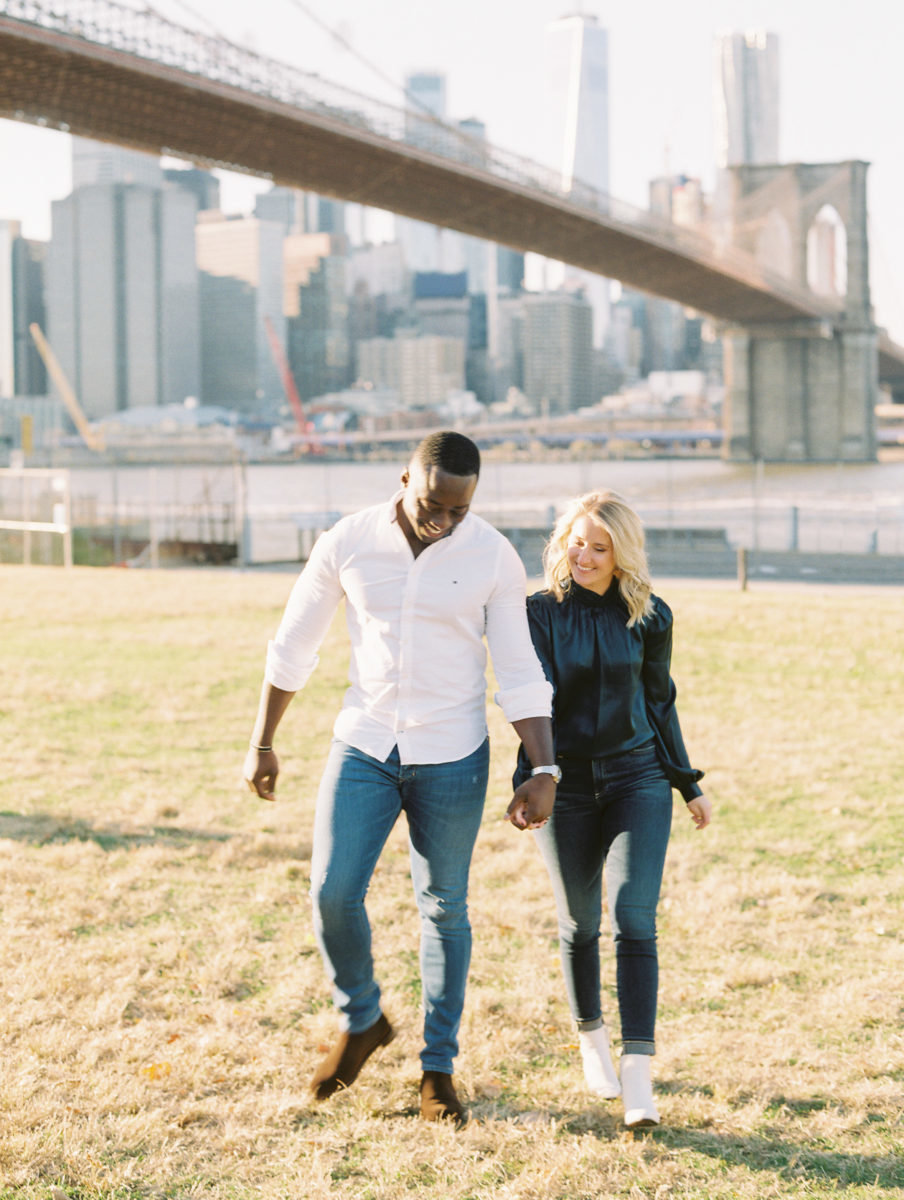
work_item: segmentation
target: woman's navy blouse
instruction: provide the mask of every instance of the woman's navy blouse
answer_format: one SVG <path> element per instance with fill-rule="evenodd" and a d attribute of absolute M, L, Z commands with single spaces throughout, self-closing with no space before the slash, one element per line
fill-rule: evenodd
<path fill-rule="evenodd" d="M 668 779 L 687 802 L 702 793 L 697 783 L 704 773 L 690 766 L 675 707 L 676 689 L 670 675 L 673 618 L 669 607 L 658 596 L 652 596 L 653 610 L 643 622 L 627 628 L 628 611 L 618 589 L 615 578 L 604 596 L 572 583 L 561 603 L 549 592 L 537 592 L 527 600 L 531 636 L 545 673 L 554 688 L 553 717 L 557 758 L 599 758 L 628 751 L 654 739 Z M 529 764 L 521 748 L 516 778 L 529 772 Z"/>

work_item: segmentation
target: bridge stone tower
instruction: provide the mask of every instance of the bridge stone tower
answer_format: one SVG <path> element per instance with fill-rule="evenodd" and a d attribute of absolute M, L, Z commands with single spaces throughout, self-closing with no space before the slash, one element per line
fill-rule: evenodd
<path fill-rule="evenodd" d="M 732 460 L 805 461 L 872 461 L 877 453 L 875 406 L 878 400 L 878 337 L 870 302 L 866 191 L 867 163 L 855 161 L 823 164 L 741 165 L 730 169 L 733 244 L 755 256 L 762 267 L 837 304 L 837 315 L 829 319 L 729 327 L 723 333 L 726 384 L 724 457 Z"/>

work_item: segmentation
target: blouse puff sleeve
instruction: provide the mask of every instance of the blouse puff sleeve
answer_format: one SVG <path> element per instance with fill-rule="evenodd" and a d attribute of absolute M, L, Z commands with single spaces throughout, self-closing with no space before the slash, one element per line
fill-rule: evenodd
<path fill-rule="evenodd" d="M 552 714 L 553 734 L 555 741 L 555 714 L 554 709 L 555 675 L 550 635 L 548 610 L 544 604 L 538 603 L 536 597 L 527 597 L 527 622 L 534 651 L 542 669 L 549 695 Z M 513 788 L 517 788 L 530 777 L 532 767 L 522 743 L 519 743 L 517 761 L 512 781 Z"/>
<path fill-rule="evenodd" d="M 500 686 L 494 697 L 509 723 L 536 716 L 551 716 L 552 696 L 546 664 L 535 655 L 525 614 L 526 575 L 521 560 L 510 543 L 501 538 L 496 573 L 498 582 L 486 607 L 485 630 L 495 673 Z"/>
<path fill-rule="evenodd" d="M 703 793 L 697 782 L 703 777 L 703 772 L 690 766 L 675 705 L 677 692 L 670 674 L 673 618 L 670 608 L 658 597 L 653 596 L 654 611 L 642 624 L 644 648 L 642 675 L 647 713 L 667 777 L 687 803 Z"/>
<path fill-rule="evenodd" d="M 540 601 L 540 597 L 545 598 L 546 593 L 538 593 L 536 597 L 529 597 L 527 603 L 528 625 L 532 642 L 546 678 L 552 687 L 554 701 L 556 686 L 555 660 L 552 643 L 549 605 Z"/>

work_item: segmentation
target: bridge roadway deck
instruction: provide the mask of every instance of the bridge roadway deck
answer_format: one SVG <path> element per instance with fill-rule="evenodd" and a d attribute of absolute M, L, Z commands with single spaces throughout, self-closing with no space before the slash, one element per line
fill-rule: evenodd
<path fill-rule="evenodd" d="M 735 323 L 833 320 L 838 308 L 745 262 L 743 268 L 711 251 L 695 254 L 682 247 L 681 233 L 632 227 L 629 221 L 593 211 L 530 183 L 504 178 L 478 163 L 457 161 L 373 132 L 361 115 L 349 111 L 301 108 L 65 33 L 0 15 L 0 116 L 28 120 L 98 139 L 270 177 L 277 182 L 388 210 L 561 260 Z"/>

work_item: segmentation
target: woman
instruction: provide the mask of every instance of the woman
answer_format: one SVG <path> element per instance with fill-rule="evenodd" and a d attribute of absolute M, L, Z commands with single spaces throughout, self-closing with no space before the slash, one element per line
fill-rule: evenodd
<path fill-rule="evenodd" d="M 703 774 L 689 765 L 675 708 L 675 688 L 670 677 L 672 615 L 666 604 L 651 592 L 641 520 L 619 495 L 603 490 L 577 498 L 559 520 L 544 551 L 545 590 L 528 598 L 531 637 L 555 693 L 553 715 L 560 780 L 552 818 L 535 835 L 551 878 L 557 906 L 561 952 L 569 1004 L 577 1025 L 586 1081 L 593 1093 L 609 1098 L 623 1094 L 627 1126 L 658 1124 L 651 1079 L 658 978 L 655 918 L 671 821 L 673 786 L 680 791 L 698 830 L 708 826 L 712 808 L 697 783 Z M 611 929 L 615 940 L 617 989 L 622 1037 L 620 1080 L 613 1064 L 600 1004 L 599 939 L 604 871 Z M 531 771 L 522 747 L 515 776 L 516 787 Z"/>

